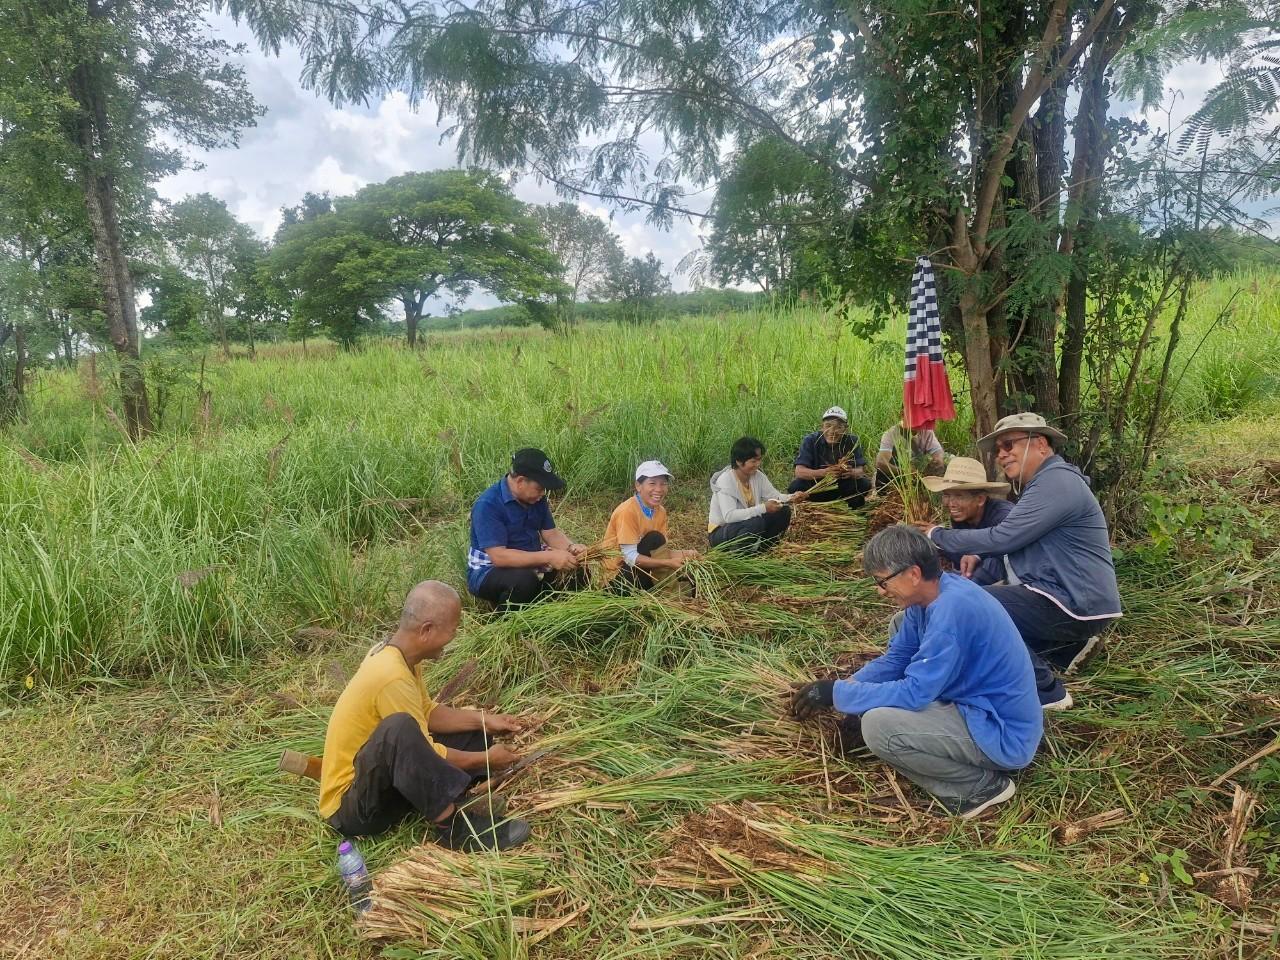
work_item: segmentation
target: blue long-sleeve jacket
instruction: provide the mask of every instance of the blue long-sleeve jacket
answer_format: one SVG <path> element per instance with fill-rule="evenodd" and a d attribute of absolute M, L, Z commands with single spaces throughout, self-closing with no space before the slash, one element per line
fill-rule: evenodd
<path fill-rule="evenodd" d="M 941 577 L 939 597 L 926 607 L 908 607 L 902 625 L 884 653 L 849 678 L 834 683 L 834 706 L 841 712 L 859 714 L 881 706 L 919 711 L 934 702 L 949 702 L 957 705 L 976 744 L 992 761 L 1006 769 L 1020 769 L 1032 761 L 1043 733 L 1043 717 L 1029 655 L 1018 631 L 1000 603 L 979 586 L 955 574 L 945 573 Z"/>
<path fill-rule="evenodd" d="M 1081 620 L 1103 620 L 1121 616 L 1121 605 L 1105 518 L 1081 471 L 1061 458 L 1053 455 L 1041 465 L 1008 515 L 994 527 L 972 530 L 934 528 L 929 535 L 942 552 L 1006 557 L 1019 582 L 1050 599 L 1071 616 Z"/>

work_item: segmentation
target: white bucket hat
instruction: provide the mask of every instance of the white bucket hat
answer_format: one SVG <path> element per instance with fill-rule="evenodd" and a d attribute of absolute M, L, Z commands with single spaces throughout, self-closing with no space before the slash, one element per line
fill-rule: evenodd
<path fill-rule="evenodd" d="M 848 422 L 848 416 L 845 410 L 841 407 L 837 405 L 833 405 L 825 411 L 822 417 L 823 420 L 830 418 L 837 418 L 846 423 Z"/>
<path fill-rule="evenodd" d="M 988 481 L 985 469 L 978 460 L 964 457 L 953 457 L 948 463 L 943 477 L 927 476 L 920 478 L 925 485 L 932 493 L 940 493 L 950 490 L 997 493 L 1008 492 L 1010 483 Z"/>
<path fill-rule="evenodd" d="M 977 446 L 984 452 L 988 452 L 992 449 L 995 439 L 1003 433 L 1019 431 L 1035 435 L 1041 435 L 1052 438 L 1059 443 L 1064 442 L 1068 439 L 1066 434 L 1054 427 L 1049 425 L 1041 415 L 1027 412 L 1006 416 L 997 422 L 993 431 L 977 441 Z"/>
<path fill-rule="evenodd" d="M 655 460 L 650 460 L 641 463 L 637 468 L 635 474 L 635 481 L 638 482 L 644 479 L 655 477 L 664 476 L 669 480 L 673 480 L 673 475 L 669 468 L 659 461 Z"/>

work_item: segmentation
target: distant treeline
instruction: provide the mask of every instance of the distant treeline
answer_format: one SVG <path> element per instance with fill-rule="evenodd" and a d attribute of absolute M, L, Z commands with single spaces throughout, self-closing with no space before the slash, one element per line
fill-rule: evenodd
<path fill-rule="evenodd" d="M 769 304 L 769 299 L 764 293 L 725 289 L 702 289 L 690 292 L 665 294 L 657 297 L 642 319 L 650 319 L 748 311 Z M 517 304 L 508 304 L 487 309 L 467 310 L 441 317 L 423 317 L 420 328 L 427 332 L 528 325 L 536 322 L 527 309 Z M 578 302 L 572 309 L 574 322 L 635 322 L 635 311 L 616 301 Z M 403 323 L 397 320 L 388 322 L 386 332 L 403 332 Z"/>

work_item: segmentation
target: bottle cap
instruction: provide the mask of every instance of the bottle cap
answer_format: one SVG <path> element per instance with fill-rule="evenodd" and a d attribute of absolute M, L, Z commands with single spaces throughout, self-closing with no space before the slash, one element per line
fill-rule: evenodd
<path fill-rule="evenodd" d="M 352 845 L 350 841 L 344 841 L 339 844 L 338 851 L 339 855 L 350 853 L 352 850 Z"/>

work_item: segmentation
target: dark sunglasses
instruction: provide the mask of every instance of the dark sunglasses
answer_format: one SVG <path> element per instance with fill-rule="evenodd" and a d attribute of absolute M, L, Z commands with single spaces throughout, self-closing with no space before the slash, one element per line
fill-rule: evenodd
<path fill-rule="evenodd" d="M 1014 449 L 1017 444 L 1030 439 L 1032 435 L 1028 434 L 1019 437 L 1011 438 L 1003 438 L 997 439 L 994 443 L 995 449 L 999 452 L 1008 452 Z"/>
<path fill-rule="evenodd" d="M 915 564 L 908 564 L 883 577 L 878 577 L 872 576 L 871 578 L 879 589 L 885 589 L 888 582 L 910 569 Z"/>

